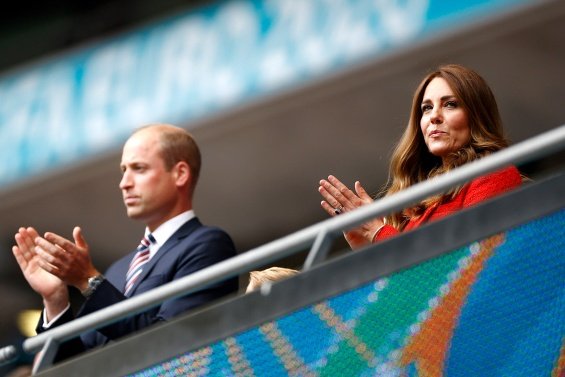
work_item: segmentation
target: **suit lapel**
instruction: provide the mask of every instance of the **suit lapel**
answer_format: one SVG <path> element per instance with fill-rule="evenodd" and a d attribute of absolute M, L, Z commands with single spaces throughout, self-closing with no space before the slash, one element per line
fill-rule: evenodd
<path fill-rule="evenodd" d="M 188 236 L 202 225 L 199 220 L 195 217 L 184 224 L 167 240 L 143 267 L 142 271 L 135 285 L 132 289 L 131 296 L 135 295 L 135 291 L 142 281 L 148 277 L 155 266 L 163 256 L 177 245 L 180 241 Z M 125 285 L 125 278 L 124 283 Z"/>

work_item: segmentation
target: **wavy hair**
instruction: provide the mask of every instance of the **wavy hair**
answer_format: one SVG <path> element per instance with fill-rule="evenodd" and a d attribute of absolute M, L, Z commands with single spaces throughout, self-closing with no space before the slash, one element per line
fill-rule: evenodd
<path fill-rule="evenodd" d="M 413 97 L 409 122 L 392 155 L 389 172 L 389 178 L 383 194 L 388 196 L 430 178 L 444 173 L 466 163 L 483 157 L 508 146 L 508 142 L 504 135 L 503 126 L 494 94 L 484 79 L 475 71 L 460 65 L 451 64 L 441 66 L 435 71 L 427 75 L 418 86 Z M 471 135 L 469 143 L 459 150 L 454 152 L 442 159 L 430 153 L 425 143 L 420 127 L 420 121 L 422 117 L 421 103 L 426 89 L 430 82 L 437 77 L 445 79 L 467 115 Z M 402 212 L 387 216 L 386 222 L 402 230 L 409 218 L 421 215 L 428 208 L 452 197 L 460 191 L 460 186 L 448 192 L 427 199 L 417 205 Z"/>

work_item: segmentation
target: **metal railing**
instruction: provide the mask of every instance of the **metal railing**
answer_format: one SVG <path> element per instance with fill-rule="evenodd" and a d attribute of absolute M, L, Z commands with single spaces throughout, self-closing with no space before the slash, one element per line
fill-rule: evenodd
<path fill-rule="evenodd" d="M 471 162 L 448 173 L 415 185 L 390 197 L 386 197 L 348 213 L 328 219 L 219 263 L 114 305 L 90 314 L 31 338 L 25 340 L 23 346 L 25 351 L 33 353 L 43 348 L 41 356 L 35 366 L 34 373 L 51 365 L 59 344 L 88 330 L 99 328 L 131 315 L 142 312 L 167 300 L 182 296 L 201 289 L 206 286 L 240 274 L 311 247 L 303 269 L 308 269 L 324 259 L 335 238 L 344 230 L 357 226 L 370 219 L 401 210 L 431 196 L 490 172 L 504 167 L 534 160 L 565 149 L 565 125 L 556 128 L 479 160 Z"/>

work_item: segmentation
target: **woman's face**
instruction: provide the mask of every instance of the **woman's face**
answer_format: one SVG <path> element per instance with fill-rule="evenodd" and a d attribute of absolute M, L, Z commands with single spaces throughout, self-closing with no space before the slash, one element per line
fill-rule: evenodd
<path fill-rule="evenodd" d="M 437 77 L 430 82 L 425 90 L 421 105 L 422 115 L 420 122 L 421 129 L 425 142 L 430 153 L 443 159 L 447 155 L 460 149 L 468 144 L 470 140 L 470 129 L 467 114 L 461 105 L 460 100 L 456 97 L 445 79 Z"/>

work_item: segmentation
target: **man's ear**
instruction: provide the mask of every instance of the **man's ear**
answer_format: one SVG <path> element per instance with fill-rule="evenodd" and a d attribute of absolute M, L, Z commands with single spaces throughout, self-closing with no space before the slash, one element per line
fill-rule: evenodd
<path fill-rule="evenodd" d="M 182 186 L 187 185 L 189 184 L 192 177 L 191 178 L 191 173 L 189 165 L 184 161 L 179 161 L 173 168 L 173 172 L 175 180 L 177 186 Z"/>

